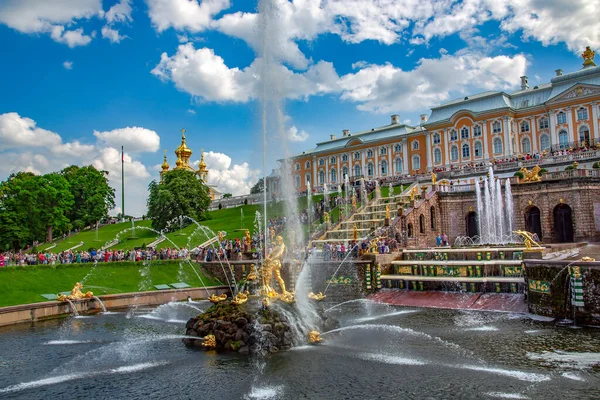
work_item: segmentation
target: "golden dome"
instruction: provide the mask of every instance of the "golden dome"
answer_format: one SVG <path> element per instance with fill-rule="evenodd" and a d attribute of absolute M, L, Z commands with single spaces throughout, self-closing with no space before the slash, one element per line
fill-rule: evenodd
<path fill-rule="evenodd" d="M 164 150 L 164 160 L 161 166 L 161 168 L 163 172 L 164 173 L 168 171 L 170 167 L 167 161 L 167 150 Z"/>
<path fill-rule="evenodd" d="M 202 148 L 201 153 L 201 158 L 198 167 L 198 172 L 197 170 L 198 175 L 200 175 L 202 179 L 206 181 L 207 177 L 208 171 L 206 164 L 204 160 L 204 153 Z"/>
<path fill-rule="evenodd" d="M 182 129 L 182 140 L 181 145 L 174 151 L 177 156 L 176 168 L 181 169 L 194 170 L 189 165 L 189 160 L 192 154 L 192 150 L 188 148 L 186 144 L 185 129 Z"/>

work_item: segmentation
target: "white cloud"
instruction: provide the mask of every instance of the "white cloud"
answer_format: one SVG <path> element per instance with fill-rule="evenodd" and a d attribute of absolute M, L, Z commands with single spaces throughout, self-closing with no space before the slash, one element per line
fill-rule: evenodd
<path fill-rule="evenodd" d="M 230 7 L 230 0 L 225 0 L 147 0 L 148 12 L 150 18 L 153 25 L 159 33 L 171 27 L 180 30 L 186 29 L 195 32 L 203 31 L 209 27 L 213 17 L 222 11 Z"/>
<path fill-rule="evenodd" d="M 111 146 L 115 136 L 120 134 L 130 140 L 137 134 L 140 140 L 136 149 L 144 148 L 149 151 L 158 146 L 159 137 L 155 137 L 156 145 L 150 146 L 154 132 L 140 128 L 125 128 L 102 133 L 101 137 L 106 139 L 93 144 L 85 144 L 78 141 L 64 142 L 59 134 L 37 127 L 35 121 L 15 113 L 0 114 L 0 160 L 0 179 L 5 179 L 9 174 L 19 171 L 28 171 L 41 174 L 60 170 L 70 165 L 92 165 L 99 169 L 108 171 L 109 184 L 115 188 L 117 199 L 121 198 L 121 150 Z M 126 213 L 139 216 L 145 213 L 147 186 L 152 176 L 158 174 L 154 171 L 150 172 L 148 168 L 139 161 L 132 158 L 128 152 L 124 156 L 126 195 Z"/>
<path fill-rule="evenodd" d="M 0 3 L 0 22 L 20 32 L 29 34 L 38 33 L 50 34 L 53 40 L 66 44 L 71 47 L 86 45 L 92 40 L 91 36 L 85 35 L 81 28 L 65 30 L 65 26 L 71 27 L 78 22 L 102 13 L 102 7 L 101 0 L 56 0 L 51 2 L 46 0 L 5 0 Z"/>
<path fill-rule="evenodd" d="M 241 195 L 249 193 L 251 188 L 258 179 L 260 170 L 252 170 L 246 162 L 239 164 L 232 164 L 231 158 L 224 153 L 211 152 L 205 153 L 205 161 L 207 165 L 208 173 L 208 183 L 216 186 L 219 191 L 223 193 L 231 193 L 235 196 Z"/>
<path fill-rule="evenodd" d="M 94 136 L 105 145 L 118 148 L 124 145 L 128 152 L 136 153 L 141 152 L 156 152 L 160 147 L 160 137 L 155 131 L 140 127 L 137 127 L 129 127 L 100 132 L 98 131 L 94 131 Z"/>
<path fill-rule="evenodd" d="M 131 4 L 131 0 L 120 0 L 117 4 L 113 5 L 105 14 L 104 16 L 108 23 L 111 24 L 117 22 L 132 22 L 131 14 L 132 10 Z"/>
<path fill-rule="evenodd" d="M 297 126 L 291 126 L 288 130 L 288 139 L 292 142 L 303 142 L 307 140 L 309 136 L 304 130 L 300 131 L 295 127 Z"/>
<path fill-rule="evenodd" d="M 192 115 L 195 115 L 196 113 L 196 111 L 192 109 L 188 109 L 187 112 Z"/>
<path fill-rule="evenodd" d="M 69 61 L 65 61 L 64 63 L 63 61 L 63 67 L 68 70 L 71 70 L 73 66 L 73 62 Z"/>
<path fill-rule="evenodd" d="M 119 31 L 115 29 L 110 28 L 107 24 L 106 26 L 102 27 L 101 32 L 103 38 L 107 39 L 112 43 L 120 43 L 120 41 L 128 37 L 124 35 L 120 35 Z"/>

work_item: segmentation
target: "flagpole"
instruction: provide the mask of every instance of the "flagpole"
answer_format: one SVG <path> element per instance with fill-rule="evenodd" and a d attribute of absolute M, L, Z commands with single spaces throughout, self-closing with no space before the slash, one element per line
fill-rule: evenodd
<path fill-rule="evenodd" d="M 124 151 L 124 146 L 122 146 L 122 213 L 123 223 L 125 220 L 125 212 L 124 203 L 125 205 L 124 196 Z"/>

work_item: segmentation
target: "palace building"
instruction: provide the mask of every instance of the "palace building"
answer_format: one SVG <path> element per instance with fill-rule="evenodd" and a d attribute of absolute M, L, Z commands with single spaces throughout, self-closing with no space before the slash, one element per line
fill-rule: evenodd
<path fill-rule="evenodd" d="M 204 150 L 201 151 L 201 157 L 197 171 L 190 163 L 190 159 L 193 152 L 189 147 L 188 149 L 186 142 L 185 129 L 182 129 L 182 135 L 181 144 L 174 152 L 177 157 L 175 169 L 174 167 L 173 170 L 186 170 L 195 173 L 204 183 L 209 189 L 209 193 L 211 200 L 219 199 L 222 195 L 216 188 L 216 187 L 208 183 L 208 170 L 204 158 Z M 170 166 L 167 160 L 167 150 L 164 150 L 164 156 L 160 174 L 162 180 L 163 175 L 169 172 Z"/>
<path fill-rule="evenodd" d="M 600 69 L 593 61 L 595 53 L 588 47 L 582 55 L 584 61 L 582 70 L 564 74 L 559 68 L 549 83 L 530 87 L 527 76 L 521 77 L 520 89 L 514 92 L 490 91 L 464 97 L 432 108 L 430 114 L 421 114 L 420 126 L 412 126 L 401 123 L 399 115 L 392 115 L 390 124 L 354 134 L 349 130 L 343 130 L 341 137 L 331 136 L 329 141 L 317 143 L 316 147 L 291 158 L 291 165 L 295 186 L 299 192 L 307 191 L 307 181 L 314 189 L 325 185 L 335 187 L 344 182 L 346 175 L 350 180 L 395 178 L 425 174 L 435 171 L 449 171 L 469 165 L 481 165 L 530 154 L 545 154 L 566 149 L 595 146 L 600 143 L 599 115 L 600 89 Z"/>

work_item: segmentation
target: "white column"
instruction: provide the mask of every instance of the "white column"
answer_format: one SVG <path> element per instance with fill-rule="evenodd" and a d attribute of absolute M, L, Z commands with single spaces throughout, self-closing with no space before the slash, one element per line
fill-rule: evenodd
<path fill-rule="evenodd" d="M 504 144 L 503 148 L 505 157 L 506 156 L 510 156 L 512 153 L 512 147 L 510 137 L 510 124 L 509 117 L 504 117 L 503 129 L 504 131 Z"/>
<path fill-rule="evenodd" d="M 599 128 L 599 124 L 598 117 L 599 119 L 598 112 L 598 103 L 596 102 L 592 102 L 591 105 L 592 109 L 593 129 L 594 131 L 591 138 L 596 139 L 600 138 L 600 132 L 598 132 Z"/>
<path fill-rule="evenodd" d="M 374 178 L 378 178 L 379 176 L 379 167 L 378 163 L 379 157 L 379 148 L 377 147 L 375 147 L 374 152 L 374 174 Z"/>
<path fill-rule="evenodd" d="M 325 178 L 324 182 L 326 182 L 328 186 L 330 185 L 329 176 L 330 178 L 329 169 L 329 156 L 326 156 L 325 159 Z"/>
<path fill-rule="evenodd" d="M 409 155 L 408 154 L 408 140 L 404 138 L 402 146 L 403 156 L 403 170 L 404 174 L 408 174 L 410 172 L 409 168 L 408 159 Z"/>
<path fill-rule="evenodd" d="M 550 127 L 551 141 L 551 145 L 558 145 L 558 140 L 556 130 L 556 125 L 557 121 L 556 118 L 556 113 L 553 111 L 549 112 L 548 111 L 548 115 Z"/>
<path fill-rule="evenodd" d="M 389 145 L 387 149 L 388 161 L 388 176 L 393 176 L 392 170 L 393 172 L 392 165 L 392 155 L 393 145 Z"/>
<path fill-rule="evenodd" d="M 313 176 L 311 178 L 311 187 L 314 188 L 319 184 L 318 180 L 317 171 L 317 161 L 316 156 L 313 156 L 312 159 L 313 172 Z"/>
<path fill-rule="evenodd" d="M 488 137 L 487 124 L 487 120 L 484 120 L 482 129 L 483 141 L 484 152 L 483 155 L 485 160 L 487 160 L 491 157 L 489 157 L 488 144 Z"/>
<path fill-rule="evenodd" d="M 578 136 L 575 135 L 574 129 L 574 125 L 572 109 L 573 108 L 569 107 L 566 109 L 568 114 L 567 116 L 567 120 L 569 133 L 569 141 L 572 142 L 578 140 Z"/>
<path fill-rule="evenodd" d="M 340 153 L 337 157 L 337 174 L 338 180 L 337 178 L 337 183 L 339 186 L 343 182 L 341 170 L 341 155 Z"/>
<path fill-rule="evenodd" d="M 428 131 L 426 134 L 426 156 L 427 166 L 427 170 L 429 170 L 432 168 L 431 145 L 430 146 L 431 142 L 430 134 Z"/>
<path fill-rule="evenodd" d="M 444 164 L 449 168 L 451 163 L 451 159 L 449 149 L 449 132 L 446 128 L 443 132 L 443 137 L 445 149 L 445 155 Z"/>
<path fill-rule="evenodd" d="M 361 168 L 363 177 L 366 177 L 367 175 L 366 170 L 367 172 L 366 161 L 366 149 L 362 149 L 364 150 L 361 150 L 362 156 L 362 166 Z"/>
<path fill-rule="evenodd" d="M 531 148 L 533 152 L 534 153 L 538 152 L 538 141 L 537 128 L 536 121 L 535 117 L 531 117 L 530 123 L 531 127 L 532 137 L 531 143 L 532 147 Z"/>

